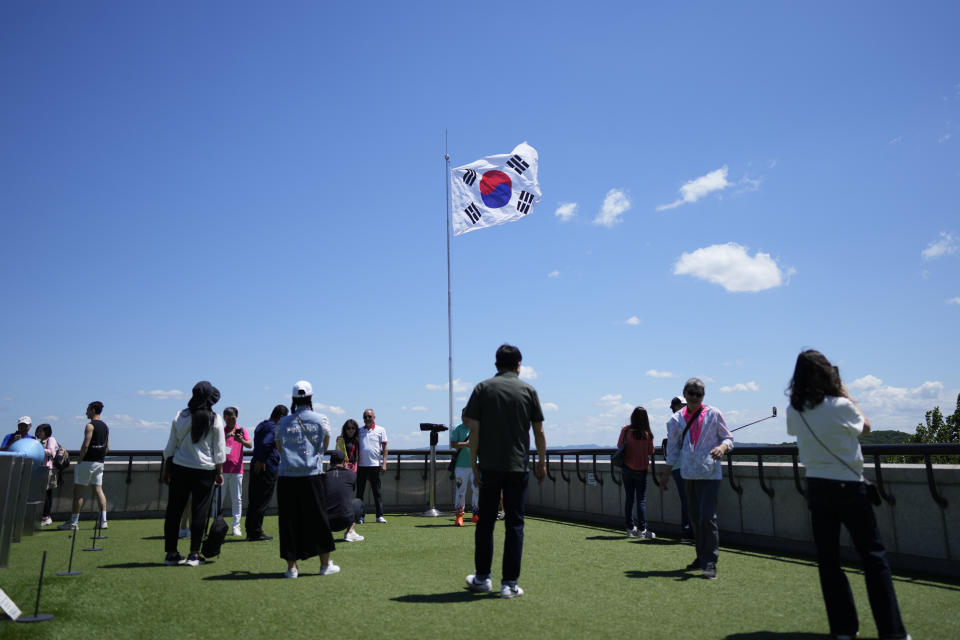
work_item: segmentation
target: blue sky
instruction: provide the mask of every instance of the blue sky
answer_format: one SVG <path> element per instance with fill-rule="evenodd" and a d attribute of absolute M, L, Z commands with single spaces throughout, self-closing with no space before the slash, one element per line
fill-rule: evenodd
<path fill-rule="evenodd" d="M 489 9 L 470 3 L 5 2 L 0 9 L 0 145 L 3 313 L 0 317 L 0 426 L 11 432 L 19 415 L 49 422 L 67 445 L 79 445 L 86 402 L 103 400 L 114 448 L 161 448 L 172 418 L 197 380 L 210 379 L 252 428 L 305 377 L 335 427 L 373 406 L 395 449 L 426 445 L 418 422 L 447 422 L 447 363 L 444 129 L 453 167 L 527 143 L 538 149 L 542 202 L 528 218 L 453 239 L 454 384 L 457 413 L 473 384 L 493 374 L 494 350 L 505 341 L 521 347 L 527 376 L 544 402 L 548 444 L 612 444 L 634 405 L 646 405 L 662 438 L 669 400 L 691 375 L 707 381 L 707 403 L 719 407 L 734 427 L 781 409 L 797 352 L 814 346 L 834 360 L 875 427 L 913 430 L 927 408 L 952 407 L 960 390 L 960 153 L 960 7 L 955 3 L 681 3 L 648 7 L 635 3 L 520 3 Z M 753 443 L 788 439 L 779 417 L 737 433 Z"/>

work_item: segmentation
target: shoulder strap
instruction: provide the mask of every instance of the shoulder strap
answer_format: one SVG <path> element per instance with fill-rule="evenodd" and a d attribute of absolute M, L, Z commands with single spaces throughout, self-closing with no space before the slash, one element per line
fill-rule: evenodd
<path fill-rule="evenodd" d="M 684 430 L 681 437 L 680 444 L 682 448 L 685 437 L 690 429 L 692 424 L 698 417 L 703 410 L 703 404 L 700 407 L 687 422 Z"/>
<path fill-rule="evenodd" d="M 861 475 L 857 472 L 841 458 L 825 445 L 811 428 L 803 415 L 803 411 L 797 411 L 798 414 L 813 437 L 821 446 L 825 450 L 859 479 Z"/>

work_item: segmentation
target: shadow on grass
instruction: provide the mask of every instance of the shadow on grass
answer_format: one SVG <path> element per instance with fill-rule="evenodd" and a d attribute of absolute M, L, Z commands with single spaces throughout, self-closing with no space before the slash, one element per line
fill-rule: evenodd
<path fill-rule="evenodd" d="M 268 579 L 286 579 L 283 572 L 272 572 L 256 573 L 244 570 L 236 570 L 226 574 L 216 575 L 204 577 L 203 580 L 208 581 L 244 581 Z M 309 574 L 301 573 L 298 579 L 311 577 L 315 576 L 319 577 L 318 574 Z"/>
<path fill-rule="evenodd" d="M 756 632 L 736 633 L 725 636 L 724 640 L 776 640 L 780 639 L 801 640 L 820 640 L 832 638 L 829 634 L 822 634 L 799 632 L 782 632 L 758 631 Z"/>
<path fill-rule="evenodd" d="M 674 578 L 678 581 L 685 581 L 694 578 L 699 578 L 699 574 L 693 574 L 683 569 L 674 569 L 672 570 L 660 570 L 654 571 L 632 570 L 625 571 L 624 574 L 627 578 L 643 578 L 670 577 Z"/>
<path fill-rule="evenodd" d="M 585 540 L 602 541 L 619 541 L 627 539 L 624 535 L 598 535 L 596 536 L 589 536 L 585 538 Z"/>
<path fill-rule="evenodd" d="M 453 522 L 448 523 L 440 524 L 434 524 L 414 525 L 414 528 L 461 528 L 456 526 Z"/>
<path fill-rule="evenodd" d="M 98 568 L 113 569 L 136 569 L 140 568 L 163 567 L 169 566 L 161 562 L 146 562 L 142 563 L 132 562 L 126 563 L 99 565 Z"/>
<path fill-rule="evenodd" d="M 397 602 L 419 604 L 438 604 L 449 603 L 468 602 L 486 599 L 490 594 L 479 594 L 471 592 L 467 590 L 435 594 L 413 594 L 392 598 L 390 599 Z"/>
<path fill-rule="evenodd" d="M 141 538 L 141 540 L 163 540 L 166 538 L 162 535 L 157 535 L 159 536 L 146 536 Z"/>

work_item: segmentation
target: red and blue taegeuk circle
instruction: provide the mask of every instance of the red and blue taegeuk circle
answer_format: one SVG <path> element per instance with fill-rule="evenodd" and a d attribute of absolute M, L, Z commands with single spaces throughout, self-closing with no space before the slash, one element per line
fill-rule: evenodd
<path fill-rule="evenodd" d="M 483 174 L 479 187 L 482 199 L 485 205 L 489 208 L 500 208 L 507 204 L 510 200 L 512 192 L 512 184 L 509 176 L 502 172 L 497 170 L 492 170 Z"/>

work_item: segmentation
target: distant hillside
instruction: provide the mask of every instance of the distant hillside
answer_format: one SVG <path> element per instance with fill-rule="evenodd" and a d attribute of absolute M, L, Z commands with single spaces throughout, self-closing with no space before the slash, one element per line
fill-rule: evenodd
<path fill-rule="evenodd" d="M 908 442 L 912 434 L 896 430 L 875 430 L 863 435 L 859 439 L 862 444 L 896 444 Z"/>

